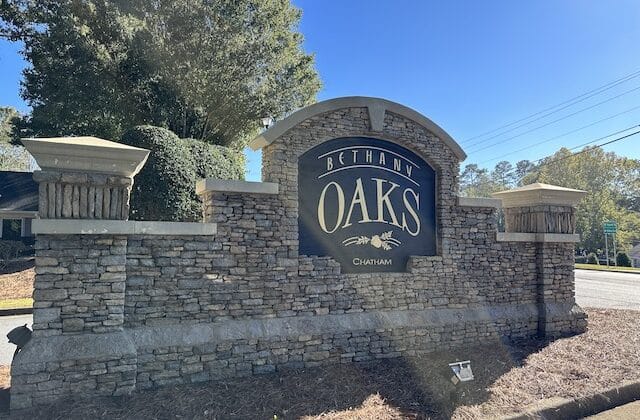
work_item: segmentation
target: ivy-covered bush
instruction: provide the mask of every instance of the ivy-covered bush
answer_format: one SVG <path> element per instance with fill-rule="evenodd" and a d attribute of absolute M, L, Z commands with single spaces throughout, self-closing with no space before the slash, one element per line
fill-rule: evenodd
<path fill-rule="evenodd" d="M 221 146 L 211 145 L 195 139 L 180 139 L 171 131 L 163 128 L 151 126 L 138 126 L 126 132 L 121 139 L 122 143 L 151 150 L 150 155 L 144 167 L 135 178 L 130 201 L 130 218 L 136 220 L 195 221 L 202 220 L 202 205 L 195 192 L 195 184 L 200 178 L 212 177 L 222 179 L 244 179 L 244 157 L 240 152 Z"/>

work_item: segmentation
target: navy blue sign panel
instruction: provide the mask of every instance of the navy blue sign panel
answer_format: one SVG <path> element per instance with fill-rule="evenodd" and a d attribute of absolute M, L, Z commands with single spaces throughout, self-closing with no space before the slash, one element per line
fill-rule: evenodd
<path fill-rule="evenodd" d="M 435 171 L 415 153 L 391 142 L 373 138 L 351 137 L 335 139 L 325 142 L 304 153 L 299 159 L 298 165 L 299 189 L 299 251 L 301 255 L 331 256 L 341 264 L 343 273 L 388 272 L 405 272 L 409 256 L 427 256 L 436 254 L 436 238 Z"/>

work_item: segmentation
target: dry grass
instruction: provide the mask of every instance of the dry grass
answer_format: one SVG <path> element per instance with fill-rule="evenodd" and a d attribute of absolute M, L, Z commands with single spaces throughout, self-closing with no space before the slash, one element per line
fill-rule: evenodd
<path fill-rule="evenodd" d="M 0 310 L 8 309 L 29 308 L 33 306 L 33 298 L 20 298 L 18 299 L 8 299 L 0 300 Z"/>
<path fill-rule="evenodd" d="M 32 259 L 18 263 L 15 263 L 5 268 L 0 274 L 0 300 L 13 299 L 18 299 L 31 298 L 33 291 L 33 284 L 35 277 L 35 272 L 33 266 L 33 259 Z"/>
<path fill-rule="evenodd" d="M 640 268 L 624 267 L 608 266 L 604 266 L 593 264 L 578 264 L 574 264 L 576 269 L 592 270 L 599 271 L 621 272 L 630 273 L 635 273 L 640 274 Z"/>
<path fill-rule="evenodd" d="M 550 398 L 569 398 L 589 395 L 629 380 L 640 380 L 640 339 L 635 327 L 640 323 L 640 311 L 589 310 L 590 324 L 588 333 L 550 343 L 534 342 L 481 346 L 436 353 L 413 359 L 382 360 L 373 363 L 332 366 L 202 384 L 171 387 L 136 393 L 129 397 L 65 401 L 25 413 L 20 413 L 20 417 L 63 419 L 69 418 L 152 419 L 171 418 L 222 419 L 274 419 L 348 419 L 452 418 L 459 419 L 493 418 L 523 410 L 529 405 Z M 446 362 L 471 358 L 475 381 L 454 386 Z"/>

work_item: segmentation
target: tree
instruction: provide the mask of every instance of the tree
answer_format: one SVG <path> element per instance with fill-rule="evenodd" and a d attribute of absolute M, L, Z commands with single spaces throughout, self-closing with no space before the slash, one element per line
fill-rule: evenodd
<path fill-rule="evenodd" d="M 495 167 L 491 174 L 491 179 L 493 183 L 495 188 L 499 190 L 506 190 L 511 188 L 515 185 L 516 179 L 515 173 L 512 164 L 507 161 L 500 161 Z"/>
<path fill-rule="evenodd" d="M 7 144 L 0 144 L 0 170 L 5 171 L 14 171 L 25 172 L 30 170 L 30 155 L 24 147 Z"/>
<path fill-rule="evenodd" d="M 16 123 L 20 116 L 16 109 L 12 107 L 0 107 L 0 144 L 4 144 L 13 142 L 14 138 L 14 127 Z"/>
<path fill-rule="evenodd" d="M 522 181 L 525 176 L 535 170 L 535 164 L 528 160 L 521 160 L 516 163 L 515 172 L 515 181 L 518 187 L 524 185 Z"/>
<path fill-rule="evenodd" d="M 475 164 L 466 165 L 461 176 L 460 188 L 462 196 L 473 197 L 490 197 L 492 193 L 498 190 L 495 186 L 487 170 L 479 167 Z"/>
<path fill-rule="evenodd" d="M 300 18 L 300 11 L 290 5 L 289 0 L 185 0 L 181 1 L 107 0 L 6 0 L 0 3 L 0 36 L 24 42 L 24 55 L 31 65 L 24 73 L 23 95 L 34 111 L 24 122 L 33 135 L 94 135 L 117 140 L 123 132 L 136 125 L 149 124 L 168 128 L 181 137 L 191 137 L 217 144 L 241 147 L 258 128 L 260 118 L 266 116 L 281 117 L 313 101 L 320 85 L 312 57 L 301 50 L 302 36 L 295 30 Z"/>

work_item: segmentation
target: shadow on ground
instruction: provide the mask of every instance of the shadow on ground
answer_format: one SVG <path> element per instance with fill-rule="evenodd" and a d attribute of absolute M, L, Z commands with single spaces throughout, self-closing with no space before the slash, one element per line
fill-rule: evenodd
<path fill-rule="evenodd" d="M 31 268 L 33 268 L 35 264 L 35 260 L 33 256 L 25 256 L 15 260 L 13 260 L 6 264 L 0 264 L 0 275 L 7 274 L 11 274 L 15 273 Z"/>
<path fill-rule="evenodd" d="M 372 362 L 319 367 L 223 381 L 163 388 L 135 393 L 127 397 L 80 400 L 67 399 L 54 405 L 12 414 L 11 418 L 108 418 L 112 419 L 169 418 L 266 419 L 285 419 L 317 416 L 323 413 L 334 412 L 329 418 L 450 418 L 455 407 L 482 403 L 489 398 L 488 389 L 496 379 L 514 367 L 520 366 L 527 355 L 544 347 L 547 343 L 530 341 L 510 344 L 501 343 L 433 353 L 417 358 L 384 359 Z M 451 380 L 453 374 L 448 366 L 450 362 L 471 359 L 475 381 L 454 385 Z M 371 400 L 380 402 L 377 394 L 384 400 L 383 407 L 371 407 Z"/>

